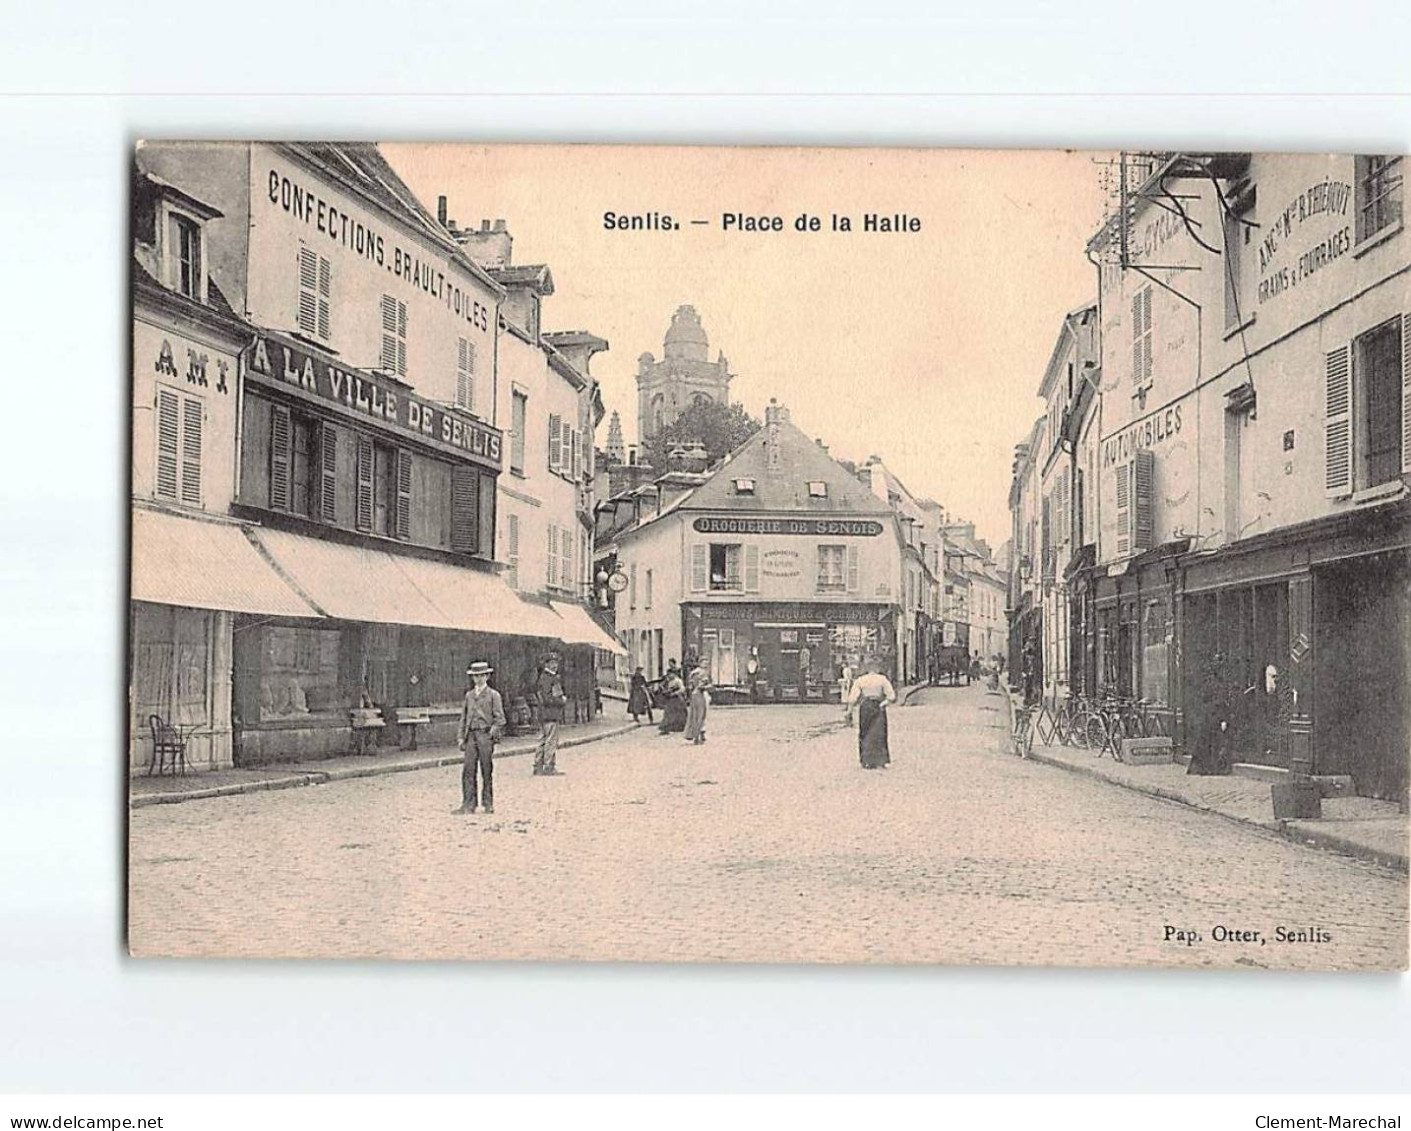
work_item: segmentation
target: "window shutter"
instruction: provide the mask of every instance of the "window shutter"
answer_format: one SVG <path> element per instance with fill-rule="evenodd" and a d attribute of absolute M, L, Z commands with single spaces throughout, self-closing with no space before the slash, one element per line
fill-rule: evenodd
<path fill-rule="evenodd" d="M 1403 474 L 1411 474 L 1411 312 L 1402 316 L 1401 334 L 1402 356 L 1402 395 L 1401 399 L 1402 425 L 1401 452 L 1401 470 Z"/>
<path fill-rule="evenodd" d="M 508 562 L 507 581 L 511 588 L 518 589 L 519 543 L 519 516 L 512 514 L 507 516 L 507 558 Z"/>
<path fill-rule="evenodd" d="M 693 592 L 704 592 L 707 586 L 708 549 L 705 543 L 696 543 L 691 546 L 691 588 Z"/>
<path fill-rule="evenodd" d="M 1348 496 L 1352 490 L 1352 439 L 1351 426 L 1352 396 L 1349 346 L 1343 345 L 1325 355 L 1325 494 L 1334 498 Z"/>
<path fill-rule="evenodd" d="M 405 302 L 397 301 L 397 366 L 396 370 L 399 375 L 405 376 L 407 369 L 406 343 L 407 329 L 407 308 Z"/>
<path fill-rule="evenodd" d="M 474 553 L 479 549 L 478 538 L 478 476 L 474 469 L 463 466 L 457 466 L 452 469 L 452 489 L 451 493 L 452 527 L 451 547 L 455 552 Z"/>
<path fill-rule="evenodd" d="M 202 401 L 196 398 L 185 398 L 183 405 L 183 424 L 181 450 L 181 501 L 186 505 L 197 506 L 202 505 L 202 432 L 204 407 Z"/>
<path fill-rule="evenodd" d="M 272 509 L 288 511 L 290 507 L 290 477 L 292 425 L 289 409 L 275 405 L 272 414 L 270 492 L 269 504 Z"/>
<path fill-rule="evenodd" d="M 548 461 L 550 471 L 559 472 L 561 465 L 561 434 L 562 424 L 561 417 L 557 414 L 550 414 L 549 420 Z"/>
<path fill-rule="evenodd" d="M 302 245 L 299 250 L 299 291 L 297 321 L 299 329 L 307 335 L 312 336 L 317 333 L 317 323 L 318 307 L 317 298 L 318 276 L 318 258 L 312 249 Z"/>
<path fill-rule="evenodd" d="M 337 428 L 331 424 L 323 423 L 320 429 L 319 447 L 320 475 L 319 515 L 326 522 L 336 522 L 337 468 Z"/>
<path fill-rule="evenodd" d="M 572 432 L 572 474 L 575 481 L 581 481 L 582 477 L 582 432 L 575 428 Z"/>
<path fill-rule="evenodd" d="M 458 338 L 456 404 L 470 411 L 474 406 L 472 371 L 473 346 L 465 338 Z"/>
<path fill-rule="evenodd" d="M 319 256 L 318 263 L 317 329 L 318 336 L 325 339 L 329 338 L 331 334 L 330 307 L 331 295 L 331 266 L 329 260 Z"/>
<path fill-rule="evenodd" d="M 1154 525 L 1154 454 L 1148 450 L 1138 450 L 1133 462 L 1132 505 L 1133 539 L 1133 549 L 1138 552 L 1152 549 L 1154 545 L 1155 530 Z"/>
<path fill-rule="evenodd" d="M 176 500 L 178 496 L 179 469 L 178 464 L 178 451 L 180 431 L 180 399 L 177 394 L 169 390 L 159 388 L 157 394 L 157 465 L 156 494 L 160 497 Z"/>
<path fill-rule="evenodd" d="M 488 558 L 493 556 L 495 541 L 496 499 L 496 478 L 490 475 L 476 474 L 474 478 L 478 485 L 477 519 L 478 523 L 477 548 Z"/>
<path fill-rule="evenodd" d="M 552 523 L 548 525 L 547 585 L 552 588 L 556 588 L 558 584 L 558 527 Z"/>
<path fill-rule="evenodd" d="M 1116 471 L 1116 519 L 1117 529 L 1116 544 L 1118 556 L 1127 556 L 1131 551 L 1131 542 L 1130 527 L 1131 517 L 1129 473 L 1132 466 L 1128 463 L 1118 464 Z"/>
<path fill-rule="evenodd" d="M 407 450 L 399 449 L 396 454 L 396 503 L 395 532 L 397 539 L 410 540 L 410 522 L 412 483 L 412 454 Z"/>
<path fill-rule="evenodd" d="M 744 590 L 749 593 L 757 593 L 760 589 L 760 547 L 756 545 L 745 545 L 744 550 L 745 565 L 744 570 Z"/>
<path fill-rule="evenodd" d="M 565 475 L 572 475 L 572 430 L 568 424 L 568 420 L 563 420 L 561 426 L 560 436 L 561 440 L 560 461 L 559 465 L 561 473 Z"/>
<path fill-rule="evenodd" d="M 380 368 L 404 376 L 406 372 L 406 353 L 407 309 L 405 304 L 391 295 L 383 294 L 381 298 L 382 343 Z"/>
<path fill-rule="evenodd" d="M 846 550 L 847 572 L 847 591 L 856 592 L 860 587 L 860 547 L 849 544 Z"/>
<path fill-rule="evenodd" d="M 561 548 L 563 560 L 562 577 L 562 584 L 564 588 L 576 590 L 576 544 L 572 530 L 564 528 L 561 533 Z"/>
<path fill-rule="evenodd" d="M 358 530 L 371 531 L 373 523 L 374 489 L 374 446 L 370 438 L 360 436 L 357 440 L 357 491 L 356 526 Z"/>

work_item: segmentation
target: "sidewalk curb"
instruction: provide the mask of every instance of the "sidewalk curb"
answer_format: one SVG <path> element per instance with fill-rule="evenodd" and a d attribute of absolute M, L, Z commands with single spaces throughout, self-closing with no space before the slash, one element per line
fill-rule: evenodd
<path fill-rule="evenodd" d="M 1359 858 L 1402 873 L 1408 873 L 1408 858 L 1404 855 L 1389 854 L 1344 838 L 1336 833 L 1302 823 L 1276 819 L 1264 822 L 1233 815 L 1203 804 L 1157 785 L 1140 785 L 1111 778 L 1092 768 L 1075 765 L 1046 755 L 1037 750 L 1032 750 L 1027 760 L 1074 773 L 1113 786 L 1182 805 L 1196 811 L 1220 817 L 1232 823 L 1261 830 L 1301 844 L 1316 846 Z"/>
<path fill-rule="evenodd" d="M 438 755 L 416 760 L 379 765 L 333 767 L 327 770 L 301 771 L 287 776 L 186 791 L 129 796 L 129 807 L 134 809 L 161 804 L 168 804 L 308 786 L 436 768 L 461 764 L 464 758 L 458 753 L 453 755 Z M 571 737 L 560 740 L 559 749 L 585 745 L 619 736 L 638 729 L 639 723 L 630 723 L 596 734 Z M 536 748 L 535 742 L 496 750 L 495 759 L 532 754 Z"/>

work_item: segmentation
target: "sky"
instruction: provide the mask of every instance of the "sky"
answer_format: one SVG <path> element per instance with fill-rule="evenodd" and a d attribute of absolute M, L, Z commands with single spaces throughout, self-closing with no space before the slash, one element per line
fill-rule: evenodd
<path fill-rule="evenodd" d="M 504 218 L 514 239 L 514 263 L 549 265 L 556 290 L 544 303 L 545 330 L 585 329 L 609 340 L 611 350 L 591 362 L 608 410 L 619 410 L 628 443 L 636 439 L 636 358 L 646 351 L 659 357 L 672 313 L 681 304 L 695 305 L 709 339 L 712 359 L 723 349 L 733 370 L 732 397 L 759 418 L 771 397 L 787 406 L 795 423 L 844 459 L 878 455 L 913 493 L 935 499 L 997 549 L 1009 535 L 1007 496 L 1013 450 L 1043 409 L 1036 394 L 1065 313 L 1096 298 L 1096 273 L 1083 251 L 1104 217 L 1095 153 L 894 149 L 469 145 L 383 144 L 385 156 L 431 212 L 445 194 L 450 218 L 465 228 Z M 606 214 L 671 216 L 677 230 L 607 230 Z M 919 219 L 920 231 L 865 232 L 862 219 L 868 213 Z M 724 230 L 724 215 L 781 217 L 784 231 Z M 801 213 L 819 217 L 820 231 L 798 231 L 794 225 Z M 850 218 L 851 232 L 832 231 L 833 214 Z"/>

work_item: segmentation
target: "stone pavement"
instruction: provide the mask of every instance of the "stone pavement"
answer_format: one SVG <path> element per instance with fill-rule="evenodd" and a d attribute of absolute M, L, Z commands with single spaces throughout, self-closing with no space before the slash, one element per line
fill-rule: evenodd
<path fill-rule="evenodd" d="M 135 770 L 129 778 L 129 803 L 132 808 L 283 789 L 461 764 L 464 754 L 455 746 L 423 746 L 416 750 L 394 748 L 380 749 L 369 755 L 355 755 L 281 763 L 250 769 L 233 769 L 177 775 L 150 776 Z M 589 723 L 565 725 L 560 730 L 560 748 L 574 747 L 623 734 L 637 727 L 630 717 L 620 717 L 604 715 Z M 496 749 L 496 759 L 534 753 L 537 739 L 533 734 L 510 737 Z"/>
<path fill-rule="evenodd" d="M 1182 764 L 1127 765 L 1088 750 L 1060 745 L 1041 745 L 1036 737 L 1031 759 L 1091 776 L 1107 782 L 1257 826 L 1301 842 L 1348 853 L 1407 873 L 1408 849 L 1411 845 L 1411 820 L 1395 803 L 1354 796 L 1325 798 L 1322 805 L 1323 816 L 1318 820 L 1276 819 L 1273 814 L 1269 782 L 1234 776 L 1190 776 Z"/>
<path fill-rule="evenodd" d="M 1407 951 L 1406 878 L 1365 862 L 1303 847 L 1259 830 L 1007 754 L 1002 701 L 978 688 L 926 690 L 891 713 L 893 765 L 870 773 L 856 764 L 856 732 L 843 726 L 836 706 L 751 707 L 713 710 L 704 747 L 643 728 L 563 755 L 564 778 L 535 778 L 526 758 L 496 763 L 497 815 L 456 816 L 459 771 L 452 767 L 345 780 L 322 787 L 139 808 L 130 817 L 129 946 L 135 955 L 646 961 L 834 962 L 1217 966 L 1365 970 L 1404 969 Z M 1281 927 L 1302 940 L 1281 943 Z"/>

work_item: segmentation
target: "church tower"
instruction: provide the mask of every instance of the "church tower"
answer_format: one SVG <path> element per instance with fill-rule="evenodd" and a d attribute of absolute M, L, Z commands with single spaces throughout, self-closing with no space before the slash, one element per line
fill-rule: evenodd
<path fill-rule="evenodd" d="M 658 362 L 650 352 L 640 355 L 637 379 L 639 400 L 638 411 L 638 438 L 643 442 L 674 421 L 693 403 L 704 400 L 722 404 L 729 404 L 729 383 L 733 378 L 725 355 L 721 352 L 713 363 L 709 359 L 709 341 L 694 306 L 682 304 L 674 314 L 663 341 L 663 358 Z"/>
<path fill-rule="evenodd" d="M 626 463 L 626 451 L 620 417 L 617 410 L 613 410 L 611 415 L 605 453 L 609 461 L 618 464 Z"/>

